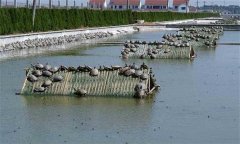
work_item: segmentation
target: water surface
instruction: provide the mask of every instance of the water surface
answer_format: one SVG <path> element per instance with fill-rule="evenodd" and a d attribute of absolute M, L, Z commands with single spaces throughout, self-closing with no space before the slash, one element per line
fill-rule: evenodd
<path fill-rule="evenodd" d="M 214 49 L 201 49 L 197 50 L 197 57 L 194 61 L 184 60 L 144 60 L 144 62 L 148 64 L 152 67 L 158 82 L 161 86 L 161 88 L 152 99 L 140 100 L 126 98 L 92 97 L 81 98 L 69 97 L 36 97 L 15 95 L 15 93 L 20 91 L 25 74 L 24 68 L 32 63 L 49 63 L 53 65 L 58 65 L 63 64 L 69 66 L 77 66 L 80 64 L 87 64 L 93 66 L 105 64 L 106 65 L 121 65 L 134 62 L 141 65 L 142 60 L 131 59 L 126 61 L 119 58 L 122 46 L 91 46 L 53 53 L 44 54 L 22 58 L 17 58 L 0 62 L 0 108 L 1 112 L 0 121 L 0 143 L 7 144 L 11 144 L 15 143 L 22 144 L 30 143 L 35 144 L 50 143 L 48 144 L 74 143 L 89 144 L 120 143 L 137 144 L 142 143 L 157 144 L 161 143 L 182 144 L 235 144 L 239 143 L 239 99 L 239 90 L 240 50 L 239 46 L 223 46 L 219 45 Z M 131 39 L 140 40 L 159 40 L 165 32 L 142 32 L 122 37 L 117 41 L 123 41 Z M 224 34 L 218 42 L 240 42 L 239 37 L 240 33 L 231 31 Z"/>

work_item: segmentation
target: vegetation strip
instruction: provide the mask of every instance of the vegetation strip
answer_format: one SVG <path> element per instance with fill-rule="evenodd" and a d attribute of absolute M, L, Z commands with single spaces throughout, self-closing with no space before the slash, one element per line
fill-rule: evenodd
<path fill-rule="evenodd" d="M 39 9 L 36 11 L 36 15 L 34 27 L 32 25 L 32 9 L 20 8 L 17 9 L 13 8 L 0 8 L 0 35 L 20 33 L 37 32 L 52 31 L 68 29 L 74 29 L 86 27 L 90 27 L 111 26 L 131 24 L 140 19 L 150 22 L 157 21 L 163 21 L 178 20 L 209 17 L 215 17 L 220 15 L 216 13 L 190 13 L 188 14 L 172 12 L 133 12 L 129 10 L 122 11 L 104 10 L 75 9 L 69 9 L 71 10 L 63 9 Z"/>

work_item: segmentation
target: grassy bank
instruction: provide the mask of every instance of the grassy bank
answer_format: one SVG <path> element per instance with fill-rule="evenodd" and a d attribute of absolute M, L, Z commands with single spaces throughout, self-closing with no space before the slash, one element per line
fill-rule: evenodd
<path fill-rule="evenodd" d="M 0 8 L 0 35 L 18 33 L 25 33 L 33 31 L 35 32 L 55 30 L 72 29 L 87 27 L 112 26 L 117 25 L 122 25 L 134 23 L 134 21 L 138 19 L 142 19 L 149 22 L 158 21 L 179 20 L 193 18 L 200 18 L 212 16 L 217 16 L 217 14 L 207 13 L 193 13 L 189 14 L 168 12 L 139 12 L 125 11 L 99 10 L 77 9 L 72 9 L 68 10 L 64 9 L 41 9 L 37 10 L 36 14 L 35 25 L 36 26 L 32 27 L 32 13 L 31 9 L 20 8 L 16 9 L 12 8 Z"/>

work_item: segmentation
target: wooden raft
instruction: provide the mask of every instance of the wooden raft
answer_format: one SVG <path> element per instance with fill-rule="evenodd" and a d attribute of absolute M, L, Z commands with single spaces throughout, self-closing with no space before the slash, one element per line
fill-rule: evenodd
<path fill-rule="evenodd" d="M 54 83 L 44 92 L 40 93 L 36 93 L 35 94 L 34 89 L 41 86 L 45 80 L 49 79 L 50 78 L 43 77 L 39 77 L 38 81 L 33 83 L 28 81 L 27 78 L 25 79 L 21 93 L 23 95 L 40 95 L 44 96 L 55 95 L 61 96 L 59 95 L 74 95 L 75 90 L 74 89 L 74 88 L 79 89 L 79 88 L 84 89 L 88 92 L 86 96 L 110 96 L 133 97 L 135 93 L 134 89 L 136 85 L 140 82 L 140 78 L 135 78 L 130 76 L 128 77 L 121 75 L 119 75 L 119 70 L 113 70 L 111 71 L 100 71 L 99 75 L 95 77 L 90 76 L 88 72 L 72 72 L 62 71 L 58 72 L 53 75 L 60 75 L 64 77 L 63 81 Z M 151 79 L 149 73 L 149 69 L 146 69 L 143 71 L 149 75 L 149 77 L 147 80 L 143 80 L 142 83 L 144 83 L 148 88 L 148 93 L 151 93 L 154 88 L 150 89 L 150 85 Z"/>

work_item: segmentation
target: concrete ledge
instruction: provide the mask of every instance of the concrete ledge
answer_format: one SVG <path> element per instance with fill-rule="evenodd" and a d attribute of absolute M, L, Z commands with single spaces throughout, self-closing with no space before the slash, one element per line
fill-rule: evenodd
<path fill-rule="evenodd" d="M 135 26 L 133 25 L 122 25 L 120 26 L 99 27 L 90 28 L 76 29 L 67 30 L 55 31 L 50 31 L 46 32 L 30 33 L 23 34 L 9 35 L 1 35 L 0 38 L 0 48 L 2 45 L 2 47 L 6 45 L 6 44 L 13 43 L 19 41 L 24 41 L 30 39 L 43 38 L 47 38 L 58 37 L 66 35 L 66 36 L 71 35 L 83 34 L 87 33 L 104 32 L 111 32 L 114 34 L 120 33 L 117 31 L 120 30 L 124 30 L 129 32 L 133 32 L 134 31 L 133 27 Z"/>

